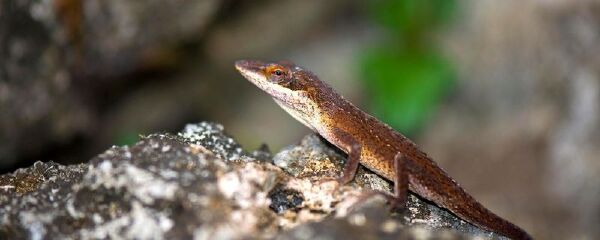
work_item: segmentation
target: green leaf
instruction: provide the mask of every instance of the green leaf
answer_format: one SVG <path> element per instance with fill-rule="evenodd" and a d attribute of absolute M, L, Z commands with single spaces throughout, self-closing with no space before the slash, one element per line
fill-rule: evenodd
<path fill-rule="evenodd" d="M 390 51 L 389 49 L 383 50 L 369 51 L 362 59 L 363 78 L 371 98 L 370 107 L 374 115 L 386 122 L 396 129 L 406 134 L 413 134 L 421 128 L 430 114 L 435 110 L 442 98 L 452 85 L 453 79 L 453 72 L 449 64 L 438 55 L 431 53 Z"/>
<path fill-rule="evenodd" d="M 447 21 L 452 17 L 457 5 L 454 0 L 376 0 L 370 2 L 370 8 L 373 18 L 378 22 L 392 31 L 392 33 L 415 35 L 420 35 L 424 32 L 430 31 L 437 26 Z"/>

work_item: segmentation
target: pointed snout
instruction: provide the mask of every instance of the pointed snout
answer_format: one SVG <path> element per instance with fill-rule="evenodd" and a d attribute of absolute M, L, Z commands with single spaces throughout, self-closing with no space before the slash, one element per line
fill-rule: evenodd
<path fill-rule="evenodd" d="M 238 71 L 242 73 L 247 72 L 252 72 L 257 73 L 262 71 L 265 65 L 263 62 L 254 60 L 239 60 L 235 62 L 235 66 Z"/>
<path fill-rule="evenodd" d="M 254 60 L 239 60 L 235 62 L 235 66 L 242 76 L 259 87 L 264 90 L 264 85 L 267 83 L 267 79 L 264 73 L 264 70 L 266 66 L 263 62 Z"/>

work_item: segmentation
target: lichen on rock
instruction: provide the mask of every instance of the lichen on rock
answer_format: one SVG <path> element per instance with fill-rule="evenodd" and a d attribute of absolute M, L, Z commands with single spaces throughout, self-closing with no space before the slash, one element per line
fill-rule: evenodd
<path fill-rule="evenodd" d="M 108 238 L 141 239 L 244 239 L 252 238 L 305 239 L 320 237 L 335 239 L 346 237 L 358 239 L 376 239 L 438 238 L 459 239 L 468 236 L 499 237 L 494 234 L 483 231 L 458 219 L 449 213 L 411 195 L 406 214 L 390 212 L 383 197 L 367 188 L 389 191 L 390 183 L 365 169 L 360 169 L 353 184 L 341 186 L 335 181 L 322 181 L 340 172 L 345 157 L 314 135 L 309 135 L 298 145 L 291 146 L 276 154 L 274 163 L 257 160 L 224 132 L 221 124 L 205 123 L 189 124 L 179 135 L 155 134 L 146 136 L 132 146 L 113 147 L 84 164 L 65 166 L 50 162 L 42 163 L 0 177 L 0 238 L 89 239 Z"/>

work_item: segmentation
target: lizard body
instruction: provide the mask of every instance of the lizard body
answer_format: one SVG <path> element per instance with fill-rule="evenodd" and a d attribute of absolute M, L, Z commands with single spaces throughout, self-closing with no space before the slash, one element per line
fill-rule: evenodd
<path fill-rule="evenodd" d="M 269 94 L 285 110 L 296 119 L 348 154 L 348 159 L 340 182 L 346 183 L 353 179 L 359 162 L 366 167 L 389 180 L 394 181 L 396 198 L 400 205 L 405 205 L 407 189 L 450 211 L 459 217 L 479 227 L 516 239 L 532 239 L 525 231 L 496 215 L 479 203 L 462 188 L 442 169 L 410 140 L 384 123 L 361 110 L 338 94 L 329 86 L 312 73 L 290 62 L 265 63 L 258 61 L 241 60 L 236 62 L 235 67 L 247 79 Z"/>

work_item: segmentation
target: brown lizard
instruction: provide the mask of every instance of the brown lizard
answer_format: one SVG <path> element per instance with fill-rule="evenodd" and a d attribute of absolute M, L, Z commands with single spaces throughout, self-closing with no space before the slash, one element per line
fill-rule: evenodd
<path fill-rule="evenodd" d="M 296 119 L 348 154 L 348 159 L 339 182 L 345 184 L 353 179 L 359 163 L 394 183 L 394 197 L 392 203 L 401 208 L 405 206 L 408 190 L 447 209 L 464 220 L 481 228 L 501 234 L 514 239 L 532 239 L 524 230 L 496 215 L 479 203 L 460 186 L 413 142 L 381 121 L 361 110 L 338 94 L 329 86 L 312 73 L 290 62 L 285 61 L 273 63 L 249 60 L 240 60 L 235 63 L 235 67 L 244 77 L 264 91 L 271 95 L 275 102 Z"/>

